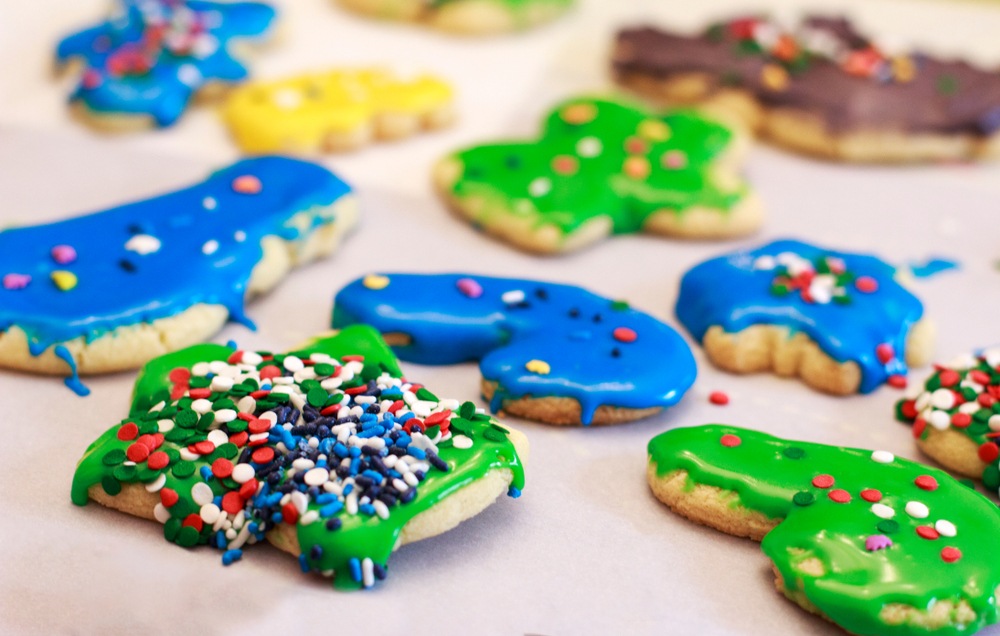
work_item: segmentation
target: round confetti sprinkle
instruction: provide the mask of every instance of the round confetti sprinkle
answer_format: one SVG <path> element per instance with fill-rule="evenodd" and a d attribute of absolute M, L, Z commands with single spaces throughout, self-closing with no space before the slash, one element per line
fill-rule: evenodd
<path fill-rule="evenodd" d="M 179 495 L 172 488 L 162 488 L 159 492 L 161 502 L 165 507 L 169 508 L 176 504 L 179 500 Z"/>
<path fill-rule="evenodd" d="M 483 294 L 483 288 L 477 281 L 471 278 L 462 278 L 455 282 L 460 293 L 469 298 L 474 299 L 480 298 Z"/>
<path fill-rule="evenodd" d="M 239 194 L 254 195 L 262 191 L 262 183 L 256 176 L 250 175 L 242 175 L 234 179 L 232 183 L 232 189 Z"/>
<path fill-rule="evenodd" d="M 793 495 L 792 501 L 795 505 L 804 507 L 810 505 L 815 501 L 815 497 L 812 493 L 805 491 L 799 491 Z"/>
<path fill-rule="evenodd" d="M 17 273 L 9 273 L 4 275 L 2 283 L 4 288 L 8 290 L 19 290 L 27 287 L 31 280 L 31 276 Z"/>
<path fill-rule="evenodd" d="M 894 455 L 890 452 L 882 450 L 877 450 L 872 453 L 871 457 L 874 462 L 885 464 L 892 463 L 895 459 Z"/>
<path fill-rule="evenodd" d="M 211 239 L 213 240 L 206 241 L 202 246 L 202 251 L 204 255 L 211 255 L 218 251 L 220 246 L 217 240 Z"/>
<path fill-rule="evenodd" d="M 566 176 L 570 176 L 576 173 L 579 168 L 579 163 L 576 158 L 568 155 L 561 155 L 556 157 L 552 161 L 552 170 L 558 174 Z"/>
<path fill-rule="evenodd" d="M 876 503 L 871 506 L 871 511 L 877 516 L 883 519 L 890 519 L 895 516 L 895 510 L 884 504 Z"/>
<path fill-rule="evenodd" d="M 952 522 L 942 519 L 935 522 L 934 528 L 941 536 L 950 537 L 956 536 L 957 532 L 956 526 Z"/>
<path fill-rule="evenodd" d="M 597 116 L 597 108 L 593 104 L 585 103 L 580 103 L 567 106 L 561 111 L 561 115 L 564 121 L 571 124 L 580 125 L 590 122 Z"/>
<path fill-rule="evenodd" d="M 670 128 L 665 122 L 654 119 L 646 119 L 640 123 L 637 129 L 639 136 L 654 142 L 662 142 L 667 140 L 670 136 L 671 132 Z"/>
<path fill-rule="evenodd" d="M 126 451 L 126 455 L 129 460 L 130 461 L 138 463 L 146 461 L 150 453 L 149 448 L 145 445 L 137 442 L 130 445 Z"/>
<path fill-rule="evenodd" d="M 130 441 L 135 439 L 138 435 L 139 430 L 137 425 L 132 422 L 127 422 L 120 427 L 117 433 L 118 439 L 124 441 Z"/>
<path fill-rule="evenodd" d="M 526 297 L 522 290 L 511 290 L 501 294 L 501 301 L 508 305 L 515 305 L 524 302 Z"/>
<path fill-rule="evenodd" d="M 224 479 L 229 477 L 233 474 L 234 466 L 233 464 L 229 459 L 223 458 L 218 458 L 211 465 L 212 474 L 219 479 Z"/>
<path fill-rule="evenodd" d="M 881 532 L 888 534 L 898 532 L 899 528 L 899 523 L 893 520 L 886 519 L 881 521 L 876 524 L 876 528 Z"/>
<path fill-rule="evenodd" d="M 938 487 L 938 483 L 936 479 L 929 475 L 921 475 L 916 478 L 914 482 L 917 486 L 923 490 L 930 491 L 935 491 Z"/>
<path fill-rule="evenodd" d="M 872 503 L 876 503 L 880 501 L 882 497 L 882 495 L 880 491 L 876 489 L 865 489 L 860 492 L 861 498 L 866 501 Z"/>
<path fill-rule="evenodd" d="M 644 179 L 648 177 L 651 171 L 649 160 L 641 156 L 630 156 L 625 161 L 623 168 L 623 172 L 628 176 L 634 179 Z"/>
<path fill-rule="evenodd" d="M 363 286 L 369 289 L 376 290 L 380 290 L 386 288 L 390 283 L 390 279 L 386 276 L 375 274 L 370 274 L 365 276 L 362 282 Z"/>
<path fill-rule="evenodd" d="M 917 526 L 916 531 L 917 535 L 924 539 L 931 540 L 935 540 L 939 538 L 939 534 L 933 527 L 929 526 Z"/>
<path fill-rule="evenodd" d="M 637 333 L 632 329 L 625 327 L 619 327 L 614 329 L 613 334 L 614 339 L 620 342 L 627 343 L 631 343 L 637 340 Z"/>
<path fill-rule="evenodd" d="M 65 270 L 58 270 L 51 272 L 50 277 L 56 287 L 62 291 L 69 291 L 73 289 L 77 286 L 78 282 L 77 276 L 73 273 Z"/>
<path fill-rule="evenodd" d="M 950 546 L 944 547 L 941 552 L 941 559 L 948 563 L 952 563 L 957 561 L 961 559 L 962 555 L 961 551 L 957 548 Z"/>
<path fill-rule="evenodd" d="M 150 454 L 147 460 L 147 465 L 154 470 L 161 470 L 169 465 L 169 455 L 165 452 L 161 451 L 157 451 Z"/>
<path fill-rule="evenodd" d="M 551 371 L 550 365 L 546 362 L 538 359 L 533 359 L 525 364 L 525 368 L 530 372 L 542 375 L 548 375 Z"/>
<path fill-rule="evenodd" d="M 576 148 L 577 154 L 585 158 L 592 158 L 598 156 L 603 151 L 603 146 L 600 140 L 595 137 L 591 136 L 582 138 L 578 142 Z"/>
<path fill-rule="evenodd" d="M 829 491 L 828 496 L 834 502 L 843 504 L 851 502 L 851 495 L 845 490 L 839 489 L 836 489 Z"/>
<path fill-rule="evenodd" d="M 709 396 L 709 402 L 715 405 L 723 406 L 728 404 L 730 400 L 729 396 L 725 392 L 719 391 L 712 391 Z"/>
<path fill-rule="evenodd" d="M 872 293 L 878 290 L 878 285 L 877 280 L 869 276 L 859 276 L 854 283 L 857 290 L 863 293 Z"/>
<path fill-rule="evenodd" d="M 687 156 L 683 151 L 677 150 L 671 150 L 664 153 L 661 158 L 661 163 L 662 167 L 671 170 L 681 169 L 687 166 L 688 161 Z"/>
<path fill-rule="evenodd" d="M 835 481 L 832 475 L 826 474 L 820 474 L 812 479 L 812 485 L 815 487 L 824 489 L 829 488 L 833 485 Z"/>
<path fill-rule="evenodd" d="M 995 442 L 987 442 L 978 447 L 978 456 L 983 462 L 989 464 L 995 461 L 1000 455 L 1000 448 Z"/>
<path fill-rule="evenodd" d="M 153 236 L 145 234 L 138 234 L 131 237 L 125 244 L 125 249 L 143 256 L 157 252 L 161 247 L 161 241 L 157 238 Z"/>
<path fill-rule="evenodd" d="M 55 245 L 51 251 L 51 258 L 57 263 L 61 265 L 65 265 L 73 263 L 77 258 L 77 252 L 72 246 L 66 245 Z"/>
<path fill-rule="evenodd" d="M 274 456 L 274 452 L 272 448 L 268 447 L 257 448 L 253 453 L 251 457 L 254 462 L 260 464 L 266 464 L 273 460 Z"/>
<path fill-rule="evenodd" d="M 731 448 L 736 447 L 740 445 L 742 441 L 740 437 L 734 434 L 724 434 L 720 439 L 720 443 L 725 447 Z"/>
<path fill-rule="evenodd" d="M 806 454 L 804 450 L 800 447 L 791 446 L 783 449 L 783 455 L 790 459 L 797 460 L 803 458 Z"/>
<path fill-rule="evenodd" d="M 895 358 L 895 353 L 891 344 L 887 343 L 882 343 L 877 346 L 875 351 L 876 353 L 876 357 L 883 365 Z"/>
<path fill-rule="evenodd" d="M 916 501 L 908 501 L 905 507 L 905 510 L 907 514 L 914 518 L 921 519 L 926 518 L 929 514 L 929 509 L 926 504 Z"/>

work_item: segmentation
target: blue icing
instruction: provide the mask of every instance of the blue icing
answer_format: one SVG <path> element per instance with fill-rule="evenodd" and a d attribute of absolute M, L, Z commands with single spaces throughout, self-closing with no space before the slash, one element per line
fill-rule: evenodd
<path fill-rule="evenodd" d="M 959 265 L 956 261 L 934 257 L 919 263 L 911 263 L 909 267 L 914 276 L 918 278 L 926 278 L 934 276 L 940 273 L 954 269 L 958 269 Z"/>
<path fill-rule="evenodd" d="M 838 362 L 855 361 L 863 373 L 859 391 L 866 393 L 874 390 L 894 374 L 905 374 L 905 346 L 910 327 L 924 315 L 921 301 L 894 280 L 895 268 L 874 256 L 839 252 L 792 240 L 779 240 L 751 251 L 740 251 L 700 263 L 684 275 L 676 308 L 677 317 L 697 341 L 702 341 L 710 326 L 719 325 L 726 332 L 737 332 L 757 324 L 781 325 L 806 334 L 827 354 Z M 805 299 L 800 289 L 792 289 L 783 295 L 771 291 L 779 269 L 768 269 L 781 254 L 794 254 L 814 264 L 827 257 L 842 260 L 847 274 L 837 283 L 833 274 L 817 282 L 816 298 Z M 896 355 L 884 365 L 876 356 L 876 347 L 888 343 Z M 857 282 L 866 277 L 875 280 L 877 290 L 865 293 Z M 837 288 L 842 292 L 839 302 Z"/>
<path fill-rule="evenodd" d="M 325 168 L 309 162 L 275 156 L 242 160 L 211 175 L 207 180 L 182 190 L 65 221 L 0 231 L 0 332 L 16 325 L 27 333 L 30 354 L 39 355 L 53 345 L 82 336 L 90 341 L 116 328 L 175 315 L 198 303 L 225 305 L 232 319 L 247 323 L 243 313 L 244 292 L 253 268 L 262 256 L 261 240 L 270 234 L 290 240 L 308 235 L 314 226 L 334 222 L 329 206 L 351 191 L 349 187 Z M 62 292 L 50 278 L 59 270 L 76 276 L 76 286 Z M 75 253 L 71 261 L 59 263 L 53 254 L 55 246 L 70 246 Z M 57 347 L 54 352 L 68 362 L 75 382 L 75 364 L 66 348 Z M 259 193 L 253 187 L 236 190 L 236 184 L 260 185 Z M 308 218 L 292 219 L 300 211 Z"/>
<path fill-rule="evenodd" d="M 218 81 L 229 83 L 244 80 L 248 70 L 230 54 L 227 46 L 235 38 L 263 36 L 270 28 L 277 12 L 266 4 L 249 2 L 227 3 L 175 0 L 122 0 L 122 12 L 103 23 L 66 37 L 57 46 L 57 59 L 62 62 L 81 57 L 87 67 L 70 100 L 81 100 L 91 111 L 137 115 L 150 114 L 159 126 L 170 126 L 180 117 L 193 94 L 207 82 Z"/>
<path fill-rule="evenodd" d="M 424 364 L 451 364 L 479 360 L 483 378 L 499 383 L 490 408 L 498 411 L 504 401 L 527 395 L 569 397 L 581 403 L 583 424 L 589 423 L 600 404 L 629 408 L 668 407 L 678 402 L 697 376 L 694 359 L 684 340 L 671 328 L 648 315 L 632 309 L 614 307 L 612 301 L 577 287 L 536 281 L 455 274 L 388 274 L 388 287 L 373 290 L 360 278 L 337 293 L 332 324 L 337 328 L 356 323 L 367 323 L 384 333 L 404 333 L 410 335 L 411 344 L 393 348 L 401 359 Z M 541 360 L 551 367 L 548 374 L 529 371 L 525 366 L 531 360 Z M 633 329 L 638 339 L 629 343 L 615 338 L 616 328 Z M 461 279 L 472 281 L 483 293 L 475 298 L 458 286 Z M 524 300 L 519 303 L 512 292 L 523 292 Z"/>

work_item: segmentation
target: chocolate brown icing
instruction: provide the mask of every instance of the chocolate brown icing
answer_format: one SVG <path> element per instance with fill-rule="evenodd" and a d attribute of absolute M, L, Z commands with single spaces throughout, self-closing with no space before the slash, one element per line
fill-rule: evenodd
<path fill-rule="evenodd" d="M 964 61 L 939 59 L 917 52 L 908 54 L 916 72 L 910 81 L 860 76 L 849 73 L 833 59 L 812 53 L 804 55 L 800 66 L 791 69 L 785 89 L 776 90 L 762 81 L 762 69 L 776 60 L 766 51 L 748 51 L 727 24 L 714 25 L 700 35 L 692 36 L 671 33 L 650 27 L 627 28 L 618 33 L 613 56 L 613 70 L 620 82 L 636 76 L 664 80 L 684 74 L 699 73 L 708 77 L 712 91 L 733 86 L 748 91 L 765 107 L 789 107 L 814 113 L 824 120 L 830 132 L 839 133 L 867 130 L 893 130 L 988 136 L 1000 131 L 1000 70 L 986 70 L 975 67 Z M 826 36 L 848 50 L 861 50 L 871 45 L 846 19 L 810 17 L 802 25 Z"/>

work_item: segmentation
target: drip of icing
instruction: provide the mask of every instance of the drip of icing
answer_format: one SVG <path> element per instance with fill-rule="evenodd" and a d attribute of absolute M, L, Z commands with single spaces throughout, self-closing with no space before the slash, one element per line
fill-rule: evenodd
<path fill-rule="evenodd" d="M 72 355 L 66 347 L 62 345 L 57 345 L 53 350 L 54 354 L 65 362 L 69 368 L 70 374 L 64 381 L 65 385 L 80 396 L 85 396 L 89 395 L 90 391 L 82 382 L 79 377 L 77 365 Z"/>
<path fill-rule="evenodd" d="M 936 258 L 930 258 L 922 262 L 916 262 L 909 264 L 909 269 L 916 278 L 928 278 L 943 272 L 959 268 L 959 263 L 948 259 Z"/>
<path fill-rule="evenodd" d="M 967 634 L 998 619 L 993 592 L 1000 583 L 1000 568 L 993 554 L 993 541 L 1000 536 L 1000 510 L 991 501 L 943 472 L 887 453 L 784 440 L 759 432 L 718 424 L 671 430 L 656 437 L 648 444 L 650 459 L 660 477 L 679 470 L 686 471 L 689 484 L 702 484 L 737 493 L 739 505 L 782 521 L 763 538 L 762 549 L 775 564 L 788 590 L 798 590 L 825 615 L 849 632 L 859 634 L 910 634 L 914 628 L 907 624 L 887 625 L 879 615 L 888 604 L 899 603 L 928 611 L 935 601 L 965 599 L 977 615 L 971 622 L 953 622 L 932 632 L 950 635 Z M 821 577 L 803 573 L 799 565 L 812 556 L 819 560 L 825 573 Z M 873 551 L 868 538 L 887 534 L 891 545 Z"/>
<path fill-rule="evenodd" d="M 876 257 L 828 250 L 799 241 L 779 240 L 750 251 L 743 250 L 701 263 L 684 274 L 676 307 L 677 317 L 696 340 L 702 341 L 709 327 L 719 324 L 725 332 L 734 333 L 756 324 L 787 326 L 792 332 L 803 331 L 828 355 L 838 362 L 855 361 L 863 373 L 859 389 L 863 394 L 872 391 L 893 375 L 906 373 L 905 359 L 906 341 L 910 328 L 923 314 L 922 304 L 915 296 L 894 280 L 895 268 Z M 795 273 L 790 276 L 779 273 L 779 257 L 792 263 L 794 270 L 829 259 L 843 264 L 843 275 L 823 274 L 810 278 L 816 285 L 803 290 Z M 894 354 L 883 362 L 878 351 L 886 343 Z"/>
<path fill-rule="evenodd" d="M 746 184 L 725 185 L 716 179 L 719 158 L 731 144 L 732 131 L 693 113 L 676 112 L 660 116 L 622 102 L 582 97 L 559 105 L 549 116 L 539 142 L 517 142 L 473 147 L 452 155 L 464 165 L 463 176 L 452 186 L 455 197 L 477 199 L 480 220 L 511 209 L 520 216 L 533 217 L 535 226 L 552 225 L 567 233 L 596 218 L 610 218 L 614 234 L 640 232 L 648 217 L 664 211 L 680 214 L 692 207 L 729 210 L 746 196 Z"/>
<path fill-rule="evenodd" d="M 209 82 L 238 82 L 247 76 L 247 70 L 228 50 L 233 39 L 261 37 L 269 31 L 276 14 L 274 9 L 266 4 L 251 2 L 222 3 L 178 0 L 122 0 L 121 14 L 98 25 L 68 36 L 59 43 L 56 55 L 60 63 L 82 57 L 87 69 L 70 99 L 84 103 L 88 109 L 101 113 L 151 116 L 158 126 L 169 126 L 180 117 L 194 93 Z"/>
<path fill-rule="evenodd" d="M 0 332 L 15 326 L 26 332 L 30 354 L 36 356 L 53 346 L 82 336 L 89 342 L 118 328 L 172 316 L 200 303 L 226 306 L 231 319 L 252 327 L 243 310 L 246 286 L 253 269 L 262 256 L 261 240 L 270 234 L 291 241 L 306 238 L 313 228 L 334 222 L 331 206 L 350 192 L 350 188 L 322 166 L 279 156 L 243 160 L 219 171 L 201 183 L 168 194 L 55 223 L 0 230 L 0 278 L 6 272 L 28 273 L 32 281 L 23 287 L 0 286 Z M 56 269 L 72 271 L 78 283 L 65 291 L 48 280 Z M 76 252 L 74 262 L 60 265 L 51 255 L 52 247 L 71 244 Z M 75 379 L 75 367 L 66 348 L 58 353 L 70 366 Z M 215 241 L 216 249 L 206 254 L 205 244 Z"/>
<path fill-rule="evenodd" d="M 304 449 L 308 444 L 297 445 L 293 432 L 274 424 L 265 444 L 249 446 L 244 431 L 249 423 L 256 426 L 267 412 L 280 412 L 283 407 L 267 405 L 268 396 L 257 390 L 253 417 L 237 418 L 222 426 L 220 413 L 226 400 L 241 401 L 247 397 L 242 382 L 227 391 L 213 391 L 215 422 L 204 427 L 183 415 L 193 412 L 191 393 L 198 378 L 210 386 L 213 366 L 247 365 L 247 353 L 214 344 L 201 344 L 164 356 L 147 363 L 136 382 L 129 418 L 110 429 L 88 448 L 75 472 L 71 499 L 78 505 L 86 505 L 90 488 L 102 488 L 108 493 L 119 491 L 122 484 L 144 485 L 170 504 L 160 511 L 168 538 L 183 545 L 217 544 L 230 555 L 234 544 L 231 539 L 220 539 L 210 524 L 193 520 L 205 511 L 198 492 L 208 485 L 211 497 L 222 497 L 223 506 L 245 487 L 235 481 L 235 467 L 247 464 L 263 473 L 267 466 L 253 459 L 252 449 L 272 449 L 282 467 L 277 471 L 282 477 L 272 484 L 258 475 L 250 498 L 240 496 L 240 510 L 259 531 L 250 533 L 251 544 L 294 515 L 302 568 L 335 574 L 334 584 L 343 588 L 369 587 L 360 573 L 361 567 L 384 566 L 407 522 L 493 470 L 510 470 L 513 476 L 509 494 L 515 498 L 524 487 L 524 472 L 516 451 L 504 430 L 468 403 L 449 416 L 449 437 L 437 440 L 437 454 L 448 469 L 428 468 L 412 500 L 390 506 L 386 517 L 349 511 L 350 505 L 334 509 L 341 500 L 327 488 L 314 488 L 319 494 L 298 490 L 307 500 L 296 514 L 284 505 L 267 503 L 273 489 L 293 484 L 287 448 Z M 317 338 L 290 354 L 318 373 L 344 379 L 349 361 L 363 370 L 320 397 L 342 399 L 345 391 L 385 376 L 399 378 L 402 374 L 391 351 L 371 327 L 354 326 L 330 337 Z M 214 449 L 188 462 L 179 456 L 221 432 L 227 441 L 208 442 Z M 261 353 L 262 362 L 248 365 L 250 369 L 290 367 L 283 356 L 273 358 Z M 132 446 L 153 445 L 156 452 L 165 452 L 167 465 L 158 468 L 149 465 L 153 455 Z M 434 410 L 452 412 L 424 389 L 416 389 L 422 400 L 437 402 Z M 140 452 L 135 468 L 124 468 L 130 449 Z M 452 440 L 459 434 L 470 440 L 461 447 Z M 395 443 L 412 455 L 418 454 L 397 438 Z M 407 407 L 395 411 L 403 423 Z M 222 473 L 217 461 L 230 457 Z M 279 521 L 271 514 L 277 509 L 285 516 Z M 269 380 L 258 385 L 266 394 Z M 318 382 L 308 391 L 312 400 Z M 342 478 L 334 481 L 345 488 Z M 303 417 L 311 407 L 303 406 Z"/>
<path fill-rule="evenodd" d="M 589 423 L 599 405 L 606 405 L 637 409 L 670 406 L 677 403 L 695 379 L 696 369 L 692 354 L 681 337 L 668 326 L 650 316 L 577 287 L 536 281 L 457 274 L 391 274 L 361 278 L 345 287 L 336 296 L 332 322 L 335 328 L 356 323 L 370 324 L 383 333 L 407 333 L 410 343 L 394 349 L 402 359 L 423 364 L 454 364 L 478 359 L 484 380 L 498 383 L 490 407 L 497 412 L 505 401 L 528 395 L 570 397 L 581 403 L 583 424 Z"/>

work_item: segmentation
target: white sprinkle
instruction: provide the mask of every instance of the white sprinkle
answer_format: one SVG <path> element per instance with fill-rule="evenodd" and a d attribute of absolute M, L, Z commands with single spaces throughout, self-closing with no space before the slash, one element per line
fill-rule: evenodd
<path fill-rule="evenodd" d="M 911 501 L 906 504 L 905 509 L 906 513 L 912 517 L 918 519 L 926 518 L 929 514 L 929 510 L 927 506 L 921 502 L 915 501 Z"/>
<path fill-rule="evenodd" d="M 309 525 L 313 523 L 319 519 L 319 510 L 309 510 L 300 516 L 299 520 L 299 524 L 304 525 Z"/>
<path fill-rule="evenodd" d="M 219 248 L 219 244 L 217 240 L 212 239 L 212 240 L 207 241 L 203 244 L 202 249 L 203 254 L 208 255 L 214 254 Z"/>
<path fill-rule="evenodd" d="M 955 395 L 951 390 L 942 388 L 934 391 L 931 396 L 930 402 L 933 407 L 944 410 L 952 409 L 955 404 Z"/>
<path fill-rule="evenodd" d="M 549 193 L 553 187 L 550 179 L 543 177 L 539 177 L 530 182 L 528 189 L 529 194 L 534 197 L 541 197 Z"/>
<path fill-rule="evenodd" d="M 389 518 L 390 514 L 389 509 L 383 501 L 376 499 L 372 503 L 374 509 L 378 517 L 384 520 Z"/>
<path fill-rule="evenodd" d="M 217 360 L 209 363 L 209 368 L 211 373 L 216 374 L 223 374 L 229 370 L 229 366 L 226 362 Z"/>
<path fill-rule="evenodd" d="M 979 411 L 981 407 L 977 401 L 970 401 L 962 404 L 958 407 L 958 411 L 965 414 L 972 415 Z"/>
<path fill-rule="evenodd" d="M 413 472 L 407 472 L 403 474 L 403 479 L 410 487 L 415 487 L 419 484 L 419 480 Z"/>
<path fill-rule="evenodd" d="M 600 140 L 597 137 L 589 136 L 580 139 L 577 144 L 576 148 L 577 152 L 581 157 L 590 158 L 598 156 L 603 151 L 603 146 Z"/>
<path fill-rule="evenodd" d="M 204 198 L 202 202 L 203 207 L 207 210 L 215 210 L 217 207 L 217 202 L 215 198 L 209 196 Z"/>
<path fill-rule="evenodd" d="M 157 238 L 153 236 L 145 234 L 138 234 L 131 237 L 125 244 L 125 249 L 143 256 L 157 252 L 161 247 L 161 241 Z"/>
<path fill-rule="evenodd" d="M 947 429 L 950 425 L 950 418 L 949 414 L 941 410 L 932 410 L 926 419 L 929 424 L 936 429 L 941 430 Z"/>
<path fill-rule="evenodd" d="M 895 511 L 890 507 L 884 504 L 876 503 L 871 506 L 871 511 L 877 516 L 884 519 L 889 519 L 895 516 Z"/>
<path fill-rule="evenodd" d="M 186 461 L 196 461 L 202 458 L 201 456 L 188 450 L 186 446 L 179 449 L 180 458 Z"/>
<path fill-rule="evenodd" d="M 227 525 L 228 519 L 228 513 L 222 510 L 213 525 L 213 532 L 216 532 L 222 529 Z"/>
<path fill-rule="evenodd" d="M 157 503 L 154 508 L 154 517 L 159 523 L 164 524 L 171 519 L 171 515 L 168 509 L 161 503 Z"/>
<path fill-rule="evenodd" d="M 988 422 L 988 426 L 991 430 L 996 431 L 1000 431 L 1000 414 L 994 414 L 989 418 Z"/>
<path fill-rule="evenodd" d="M 307 509 L 309 501 L 308 497 L 305 493 L 295 490 L 297 491 L 292 491 L 290 498 L 291 502 L 295 507 L 301 516 Z"/>
<path fill-rule="evenodd" d="M 362 577 L 363 587 L 368 588 L 373 586 L 375 582 L 374 571 L 374 565 L 371 558 L 365 558 L 362 562 Z"/>
<path fill-rule="evenodd" d="M 301 370 L 304 368 L 304 364 L 301 359 L 295 356 L 286 356 L 283 361 L 283 365 L 285 369 L 293 373 Z"/>
<path fill-rule="evenodd" d="M 161 420 L 158 420 L 157 424 L 158 426 L 158 432 L 164 434 L 172 430 L 175 426 L 174 422 L 169 419 L 165 419 Z"/>
<path fill-rule="evenodd" d="M 225 535 L 227 539 L 227 540 L 231 541 L 235 539 L 237 536 L 237 530 L 233 529 L 234 528 L 230 528 L 225 531 Z"/>
<path fill-rule="evenodd" d="M 213 377 L 209 388 L 214 392 L 227 392 L 231 390 L 234 384 L 233 379 L 225 376 L 218 375 Z"/>
<path fill-rule="evenodd" d="M 177 67 L 177 78 L 181 83 L 193 88 L 199 87 L 203 81 L 203 76 L 199 69 L 194 64 L 186 63 Z"/>
<path fill-rule="evenodd" d="M 521 290 L 510 290 L 501 295 L 501 300 L 506 304 L 511 305 L 520 303 L 525 300 L 525 293 Z"/>
<path fill-rule="evenodd" d="M 228 409 L 220 409 L 215 412 L 215 422 L 220 423 L 227 423 L 232 421 L 236 419 L 237 413 L 235 410 L 226 408 Z"/>
<path fill-rule="evenodd" d="M 191 489 L 191 495 L 192 499 L 197 505 L 202 506 L 212 502 L 214 498 L 214 494 L 211 488 L 205 482 L 196 482 Z"/>
<path fill-rule="evenodd" d="M 220 516 L 221 511 L 219 507 L 213 503 L 208 503 L 201 506 L 199 515 L 206 524 L 214 525 Z"/>
<path fill-rule="evenodd" d="M 890 452 L 882 450 L 877 450 L 872 453 L 871 458 L 874 462 L 885 464 L 892 463 L 895 459 L 894 455 Z"/>
<path fill-rule="evenodd" d="M 356 515 L 358 511 L 358 500 L 356 491 L 352 491 L 345 499 L 345 508 L 348 514 L 352 515 Z"/>
<path fill-rule="evenodd" d="M 234 466 L 231 478 L 236 482 L 241 484 L 249 481 L 255 477 L 255 469 L 250 464 L 244 463 L 239 463 Z"/>
<path fill-rule="evenodd" d="M 261 363 L 263 359 L 260 355 L 255 352 L 248 351 L 243 354 L 242 358 L 242 362 L 245 364 L 255 366 Z"/>
<path fill-rule="evenodd" d="M 250 536 L 250 525 L 246 523 L 239 531 L 235 539 L 230 542 L 227 547 L 229 549 L 239 549 L 244 545 Z"/>
<path fill-rule="evenodd" d="M 461 434 L 454 436 L 452 440 L 454 447 L 461 450 L 465 450 L 470 448 L 474 445 L 472 439 L 464 435 Z"/>
<path fill-rule="evenodd" d="M 277 415 L 272 411 L 267 411 L 261 415 L 259 419 L 266 420 L 270 422 L 272 426 L 276 423 L 277 419 Z"/>
<path fill-rule="evenodd" d="M 307 471 L 304 476 L 304 482 L 310 486 L 321 486 L 329 480 L 330 474 L 326 468 L 321 468 L 314 468 Z"/>
<path fill-rule="evenodd" d="M 399 478 L 393 478 L 392 483 L 393 487 L 400 492 L 404 492 L 409 489 L 409 485 L 406 482 Z"/>
<path fill-rule="evenodd" d="M 204 414 L 212 410 L 212 402 L 206 399 L 201 398 L 194 400 L 191 404 L 191 409 L 199 414 Z"/>
<path fill-rule="evenodd" d="M 956 526 L 950 521 L 942 519 L 937 521 L 934 526 L 937 531 L 941 536 L 948 537 L 952 537 L 956 536 L 957 532 Z"/>
<path fill-rule="evenodd" d="M 256 401 L 251 395 L 246 395 L 237 402 L 237 407 L 240 413 L 254 414 L 256 407 Z"/>
<path fill-rule="evenodd" d="M 201 377 L 206 375 L 211 372 L 211 365 L 206 362 L 198 362 L 191 368 L 192 375 Z"/>
<path fill-rule="evenodd" d="M 303 472 L 311 469 L 316 465 L 313 461 L 306 458 L 300 458 L 295 459 L 292 463 L 292 467 L 299 472 Z"/>

